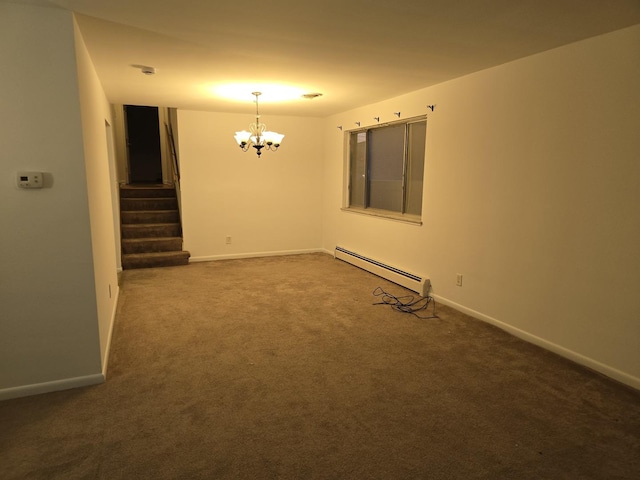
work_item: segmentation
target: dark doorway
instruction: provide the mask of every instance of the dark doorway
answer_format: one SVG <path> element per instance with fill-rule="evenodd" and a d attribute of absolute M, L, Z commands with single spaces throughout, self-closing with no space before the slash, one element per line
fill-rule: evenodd
<path fill-rule="evenodd" d="M 129 183 L 151 183 L 158 184 L 163 182 L 162 173 L 162 162 L 160 142 L 159 119 L 158 107 L 124 105 L 126 125 L 128 157 L 129 165 Z"/>

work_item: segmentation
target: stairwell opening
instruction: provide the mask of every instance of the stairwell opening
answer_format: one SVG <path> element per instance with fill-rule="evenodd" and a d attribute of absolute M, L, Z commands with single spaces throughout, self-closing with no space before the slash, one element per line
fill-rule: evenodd
<path fill-rule="evenodd" d="M 163 184 L 163 170 L 159 111 L 158 107 L 146 106 L 124 105 L 124 114 L 127 158 L 128 162 L 128 184 Z"/>

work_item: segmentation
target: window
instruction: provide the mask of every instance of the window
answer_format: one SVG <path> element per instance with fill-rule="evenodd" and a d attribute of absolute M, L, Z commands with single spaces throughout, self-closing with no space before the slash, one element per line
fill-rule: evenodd
<path fill-rule="evenodd" d="M 426 137 L 426 118 L 374 127 L 347 133 L 349 158 L 348 195 L 348 209 L 361 212 L 406 219 L 412 221 L 419 221 L 421 215 Z"/>

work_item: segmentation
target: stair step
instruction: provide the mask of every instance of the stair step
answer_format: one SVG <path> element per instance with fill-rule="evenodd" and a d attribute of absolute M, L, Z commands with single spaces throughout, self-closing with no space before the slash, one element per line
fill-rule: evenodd
<path fill-rule="evenodd" d="M 180 237 L 182 233 L 180 223 L 172 222 L 168 223 L 138 224 L 121 224 L 121 233 L 122 239 L 146 238 L 155 237 Z"/>
<path fill-rule="evenodd" d="M 122 198 L 121 196 L 120 203 L 121 211 L 138 211 L 161 210 L 178 210 L 178 205 L 176 197 L 148 197 Z"/>
<path fill-rule="evenodd" d="M 173 186 L 153 185 L 137 186 L 139 185 L 121 185 L 120 190 L 120 198 L 135 198 L 144 197 L 149 198 L 156 197 L 171 197 L 175 198 L 176 196 L 175 188 Z"/>
<path fill-rule="evenodd" d="M 141 224 L 176 223 L 180 222 L 180 219 L 178 210 L 146 210 L 144 211 L 121 211 L 121 220 L 122 224 Z"/>
<path fill-rule="evenodd" d="M 187 265 L 190 255 L 190 253 L 186 251 L 173 251 L 169 252 L 140 253 L 132 254 L 122 254 L 122 265 L 123 269 L 152 268 L 157 267 L 172 266 Z"/>
<path fill-rule="evenodd" d="M 181 251 L 183 241 L 181 237 L 152 237 L 148 238 L 140 238 L 122 239 L 122 254 L 147 253 L 160 252 Z"/>
<path fill-rule="evenodd" d="M 190 253 L 182 250 L 182 232 L 176 192 L 174 187 L 160 184 L 154 185 L 137 185 L 121 185 L 120 192 L 120 202 L 122 265 L 122 269 L 150 268 L 183 265 L 188 265 Z"/>

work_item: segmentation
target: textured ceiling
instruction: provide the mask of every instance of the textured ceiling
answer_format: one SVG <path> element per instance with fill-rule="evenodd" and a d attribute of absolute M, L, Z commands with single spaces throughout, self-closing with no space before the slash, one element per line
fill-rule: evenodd
<path fill-rule="evenodd" d="M 76 11 L 78 23 L 108 98 L 113 103 L 169 106 L 189 109 L 246 112 L 254 90 L 264 90 L 263 105 L 268 104 L 268 113 L 317 116 L 325 116 L 389 98 L 563 45 L 640 23 L 640 0 L 368 0 L 325 0 L 318 2 L 299 0 L 272 0 L 268 2 L 247 0 L 13 0 L 14 3 L 29 3 Z M 285 85 L 298 88 L 300 92 L 322 92 L 323 97 L 268 103 L 269 84 Z M 226 84 L 246 84 L 246 99 L 239 101 L 220 97 L 215 88 Z M 134 65 L 154 66 L 158 72 L 152 76 L 145 76 Z"/>

